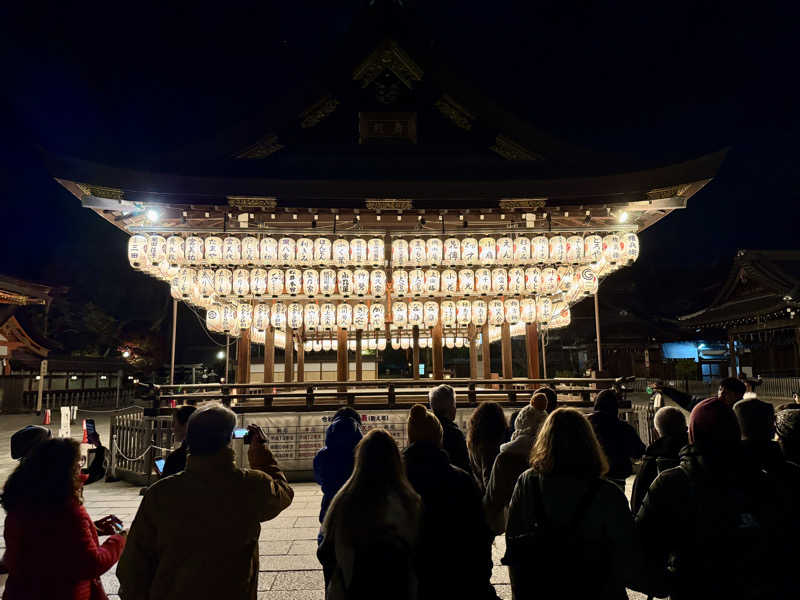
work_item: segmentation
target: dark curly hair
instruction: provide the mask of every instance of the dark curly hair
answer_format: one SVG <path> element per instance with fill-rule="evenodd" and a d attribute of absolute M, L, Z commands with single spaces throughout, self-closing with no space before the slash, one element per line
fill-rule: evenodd
<path fill-rule="evenodd" d="M 71 498 L 81 499 L 81 481 L 79 477 L 80 445 L 76 441 L 66 438 L 54 438 L 45 441 L 36 446 L 28 458 L 21 462 L 6 481 L 0 500 L 3 508 L 9 513 L 22 508 L 32 508 L 39 509 L 65 505 Z"/>
<path fill-rule="evenodd" d="M 490 401 L 481 402 L 473 412 L 468 422 L 466 439 L 468 448 L 471 452 L 476 453 L 479 446 L 486 446 L 493 447 L 498 446 L 506 440 L 508 425 L 502 407 L 498 403 Z"/>

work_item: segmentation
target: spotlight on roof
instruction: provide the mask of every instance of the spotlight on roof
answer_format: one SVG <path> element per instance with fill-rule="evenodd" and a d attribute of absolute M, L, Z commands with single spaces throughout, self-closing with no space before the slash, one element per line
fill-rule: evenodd
<path fill-rule="evenodd" d="M 618 215 L 618 220 L 620 223 L 624 223 L 628 221 L 628 219 L 629 215 L 627 211 L 623 211 Z"/>
<path fill-rule="evenodd" d="M 146 217 L 149 222 L 154 223 L 158 222 L 160 218 L 160 212 L 154 209 L 148 209 L 146 212 Z"/>

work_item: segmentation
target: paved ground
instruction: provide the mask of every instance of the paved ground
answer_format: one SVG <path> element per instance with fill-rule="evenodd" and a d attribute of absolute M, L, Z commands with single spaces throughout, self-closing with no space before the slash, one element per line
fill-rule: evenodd
<path fill-rule="evenodd" d="M 293 483 L 295 494 L 293 504 L 277 518 L 262 525 L 260 548 L 259 599 L 282 600 L 308 600 L 324 598 L 322 571 L 315 555 L 319 523 L 317 519 L 321 497 L 318 485 L 314 483 Z M 113 512 L 129 526 L 140 503 L 139 488 L 123 482 L 108 483 L 98 482 L 86 487 L 84 497 L 87 510 L 94 520 Z M 4 481 L 16 463 L 10 459 L 8 452 L 10 435 L 17 429 L 34 421 L 28 416 L 2 416 L 0 420 L 0 480 Z M 501 598 L 511 598 L 507 569 L 498 563 L 505 550 L 505 539 L 501 536 L 496 539 L 493 550 L 495 564 L 492 579 Z M 104 587 L 112 600 L 118 600 L 117 592 L 119 585 L 115 574 L 116 566 L 103 576 Z M 108 440 L 109 415 L 96 414 L 97 426 L 103 440 Z M 0 576 L 0 593 L 5 585 L 4 576 Z M 630 593 L 632 599 L 644 599 L 640 594 Z M 75 436 L 80 435 L 80 424 L 72 431 Z M 54 435 L 59 432 L 56 423 L 53 428 Z M 4 540 L 0 539 L 0 547 L 5 548 Z M 79 418 L 88 416 L 80 413 Z"/>

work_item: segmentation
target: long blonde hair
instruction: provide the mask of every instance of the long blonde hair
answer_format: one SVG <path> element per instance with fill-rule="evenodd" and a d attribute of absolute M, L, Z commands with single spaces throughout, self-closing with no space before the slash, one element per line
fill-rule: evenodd
<path fill-rule="evenodd" d="M 534 470 L 543 475 L 568 475 L 583 478 L 592 478 L 603 477 L 608 471 L 608 461 L 601 447 L 590 422 L 581 412 L 573 408 L 558 408 L 550 414 L 540 430 L 531 452 L 530 464 Z"/>

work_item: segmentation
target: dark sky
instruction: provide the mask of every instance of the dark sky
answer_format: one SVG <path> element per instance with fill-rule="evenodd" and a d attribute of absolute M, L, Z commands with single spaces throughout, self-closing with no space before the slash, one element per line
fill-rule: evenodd
<path fill-rule="evenodd" d="M 643 254 L 637 267 L 650 285 L 665 286 L 664 294 L 692 296 L 693 291 L 659 281 L 658 274 L 728 265 L 737 248 L 797 248 L 798 158 L 797 11 L 766 2 L 743 5 L 727 2 L 612 3 L 532 2 L 522 12 L 515 2 L 422 2 L 417 15 L 445 61 L 482 91 L 544 131 L 578 145 L 655 162 L 681 161 L 728 146 L 733 149 L 717 178 L 690 201 L 689 210 L 676 212 L 643 235 Z M 4 239 L 0 246 L 0 273 L 73 286 L 120 318 L 149 318 L 164 306 L 166 287 L 154 287 L 126 266 L 125 236 L 87 210 L 47 175 L 33 146 L 102 162 L 129 165 L 204 139 L 270 105 L 294 83 L 325 68 L 327 57 L 346 33 L 360 2 L 214 3 L 213 10 L 135 4 L 7 3 L 0 11 L 0 50 L 3 100 L 0 106 L 0 191 Z"/>

